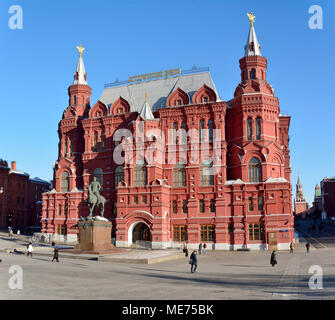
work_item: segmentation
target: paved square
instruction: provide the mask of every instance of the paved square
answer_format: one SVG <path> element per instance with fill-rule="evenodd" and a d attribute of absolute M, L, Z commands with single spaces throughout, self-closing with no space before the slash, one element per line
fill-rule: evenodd
<path fill-rule="evenodd" d="M 272 267 L 269 262 L 271 252 L 266 251 L 244 252 L 232 252 L 214 251 L 198 257 L 198 273 L 190 274 L 190 266 L 186 258 L 149 265 L 94 261 L 64 258 L 59 263 L 51 261 L 51 256 L 35 256 L 31 258 L 24 255 L 0 253 L 0 299 L 124 299 L 128 300 L 139 299 L 166 299 L 170 300 L 189 299 L 193 300 L 202 299 L 335 299 L 335 253 L 333 248 L 312 249 L 307 255 L 303 243 L 298 246 L 293 254 L 286 251 L 277 253 L 278 266 Z M 308 282 L 311 276 L 308 272 L 311 265 L 321 265 L 323 272 L 323 289 L 315 290 L 309 289 Z M 23 289 L 9 289 L 8 282 L 11 276 L 8 272 L 10 265 L 18 265 L 22 267 L 23 273 Z"/>

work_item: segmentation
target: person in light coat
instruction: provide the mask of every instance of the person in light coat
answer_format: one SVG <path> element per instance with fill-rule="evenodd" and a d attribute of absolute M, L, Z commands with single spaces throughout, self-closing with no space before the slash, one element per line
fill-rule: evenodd
<path fill-rule="evenodd" d="M 31 242 L 30 242 L 27 247 L 27 256 L 29 256 L 29 254 L 32 258 L 33 247 Z"/>

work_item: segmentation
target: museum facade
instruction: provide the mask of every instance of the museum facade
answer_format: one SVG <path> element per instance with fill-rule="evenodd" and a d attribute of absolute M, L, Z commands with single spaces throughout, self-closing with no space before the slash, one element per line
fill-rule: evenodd
<path fill-rule="evenodd" d="M 71 242 L 77 241 L 78 219 L 89 215 L 87 188 L 95 176 L 101 187 L 100 193 L 107 200 L 103 215 L 113 223 L 112 237 L 118 247 L 130 247 L 140 243 L 149 244 L 151 248 L 165 248 L 179 246 L 185 243 L 191 248 L 205 242 L 209 248 L 232 250 L 241 248 L 260 249 L 268 248 L 287 249 L 294 236 L 289 141 L 290 116 L 280 114 L 279 101 L 266 77 L 267 59 L 261 55 L 261 48 L 256 36 L 253 24 L 254 18 L 249 16 L 250 28 L 243 56 L 239 61 L 241 72 L 241 81 L 236 88 L 233 99 L 226 101 L 221 100 L 208 69 L 179 70 L 175 69 L 129 77 L 128 81 L 106 84 L 99 100 L 91 107 L 91 89 L 88 85 L 82 55 L 84 48 L 78 47 L 80 55 L 73 83 L 68 89 L 69 103 L 59 123 L 58 158 L 54 165 L 53 190 L 43 194 L 42 232 L 56 239 Z"/>

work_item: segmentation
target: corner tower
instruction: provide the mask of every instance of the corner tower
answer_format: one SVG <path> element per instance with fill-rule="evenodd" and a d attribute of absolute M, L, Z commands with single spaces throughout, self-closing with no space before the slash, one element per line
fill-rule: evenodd
<path fill-rule="evenodd" d="M 59 123 L 59 127 L 58 131 L 59 137 L 59 154 L 58 159 L 55 164 L 54 173 L 54 185 L 57 192 L 65 192 L 73 190 L 75 188 L 79 189 L 83 188 L 83 180 L 82 176 L 83 170 L 82 157 L 85 147 L 84 132 L 82 126 L 82 120 L 88 117 L 90 106 L 91 88 L 87 83 L 87 74 L 85 70 L 82 54 L 85 49 L 81 45 L 77 47 L 79 54 L 79 58 L 74 78 L 73 84 L 69 86 L 68 90 L 69 100 L 69 105 L 64 111 L 62 119 Z"/>
<path fill-rule="evenodd" d="M 280 116 L 279 99 L 275 97 L 273 88 L 267 81 L 266 73 L 267 71 L 267 59 L 261 55 L 261 47 L 258 41 L 254 27 L 255 16 L 251 13 L 247 16 L 250 22 L 250 27 L 246 43 L 244 47 L 244 55 L 239 61 L 241 72 L 241 81 L 238 85 L 234 93 L 234 97 L 229 103 L 231 108 L 229 108 L 227 126 L 227 138 L 229 145 L 229 162 L 228 177 L 233 180 L 241 179 L 245 182 L 264 182 L 270 178 L 285 178 L 285 180 L 290 181 L 290 172 L 284 169 L 289 166 L 282 151 L 288 149 L 288 139 L 280 136 Z M 285 123 L 288 132 L 289 119 Z"/>

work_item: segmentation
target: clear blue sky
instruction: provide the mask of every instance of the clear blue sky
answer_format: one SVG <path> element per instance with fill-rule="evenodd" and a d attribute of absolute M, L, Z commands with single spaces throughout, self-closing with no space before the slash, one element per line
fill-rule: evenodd
<path fill-rule="evenodd" d="M 58 140 L 57 127 L 68 101 L 67 90 L 72 81 L 78 58 L 76 46 L 82 43 L 85 48 L 84 59 L 89 84 L 92 88 L 92 102 L 96 101 L 102 92 L 104 84 L 116 80 L 126 80 L 128 76 L 173 68 L 190 69 L 194 64 L 200 67 L 210 67 L 211 74 L 222 99 L 230 100 L 240 79 L 239 60 L 242 56 L 249 28 L 246 12 L 253 11 L 256 16 L 255 29 L 262 48 L 262 54 L 268 58 L 268 81 L 274 88 L 282 110 L 291 116 L 290 141 L 293 191 L 299 172 L 307 201 L 312 202 L 315 184 L 325 177 L 335 176 L 335 140 L 334 67 L 335 1 L 315 0 L 284 1 L 254 0 L 225 1 L 221 0 L 171 0 L 167 1 L 149 0 L 56 0 L 0 0 L 0 85 L 1 91 L 0 156 L 8 161 L 17 160 L 17 168 L 44 179 L 52 179 L 52 164 L 57 158 Z M 323 10 L 323 30 L 311 30 L 308 26 L 309 6 L 319 4 Z M 23 30 L 9 30 L 9 7 L 15 4 L 23 7 Z"/>

